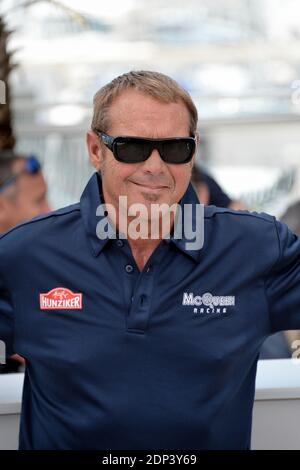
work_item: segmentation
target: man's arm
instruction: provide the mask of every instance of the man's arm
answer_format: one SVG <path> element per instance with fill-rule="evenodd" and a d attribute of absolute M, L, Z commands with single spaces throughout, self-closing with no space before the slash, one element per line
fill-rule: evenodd
<path fill-rule="evenodd" d="M 9 293 L 4 283 L 4 281 L 0 274 L 0 339 L 1 355 L 0 353 L 1 361 L 3 356 L 9 357 L 14 353 L 13 349 L 14 329 L 13 312 L 13 308 L 11 298 Z M 5 351 L 5 355 L 3 354 Z"/>
<path fill-rule="evenodd" d="M 300 329 L 300 238 L 289 229 L 286 224 L 280 222 L 275 219 L 275 242 L 278 246 L 278 256 L 272 268 L 267 275 L 265 283 L 266 294 L 269 306 L 271 328 L 273 333 L 282 330 L 291 330 Z"/>

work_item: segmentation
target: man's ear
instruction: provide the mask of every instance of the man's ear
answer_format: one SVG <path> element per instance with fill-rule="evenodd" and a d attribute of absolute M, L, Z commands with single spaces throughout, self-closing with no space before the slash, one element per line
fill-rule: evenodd
<path fill-rule="evenodd" d="M 90 129 L 89 131 L 88 129 L 86 136 L 86 140 L 89 156 L 90 161 L 92 165 L 97 171 L 101 171 L 102 164 L 103 158 L 103 151 L 99 137 Z"/>
<path fill-rule="evenodd" d="M 191 170 L 193 169 L 196 157 L 196 152 L 195 152 L 192 158 L 189 163 L 190 164 Z"/>
<path fill-rule="evenodd" d="M 198 131 L 195 132 L 196 146 L 195 152 L 193 156 L 193 157 L 190 162 L 191 170 L 193 167 L 197 156 L 198 150 L 198 146 L 200 142 L 200 136 Z"/>

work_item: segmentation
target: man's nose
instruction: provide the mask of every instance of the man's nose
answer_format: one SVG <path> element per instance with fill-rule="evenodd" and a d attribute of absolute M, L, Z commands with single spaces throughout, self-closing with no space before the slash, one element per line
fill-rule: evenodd
<path fill-rule="evenodd" d="M 143 164 L 143 170 L 146 171 L 153 173 L 159 173 L 164 170 L 163 169 L 165 165 L 165 164 L 161 157 L 157 149 L 153 149 L 152 153 L 151 154 L 148 158 Z"/>

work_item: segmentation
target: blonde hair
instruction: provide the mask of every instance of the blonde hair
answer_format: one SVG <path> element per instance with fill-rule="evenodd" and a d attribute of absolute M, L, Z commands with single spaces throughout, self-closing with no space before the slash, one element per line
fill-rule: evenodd
<path fill-rule="evenodd" d="M 124 91 L 130 89 L 134 89 L 142 94 L 149 95 L 163 102 L 168 103 L 178 102 L 182 101 L 188 110 L 190 118 L 190 131 L 191 135 L 195 135 L 197 129 L 198 115 L 196 107 L 189 93 L 185 90 L 174 80 L 168 76 L 158 72 L 148 71 L 131 71 L 120 75 L 104 86 L 94 95 L 93 104 L 94 109 L 91 128 L 94 129 L 99 129 L 105 133 L 109 127 L 109 120 L 108 111 L 114 100 Z"/>

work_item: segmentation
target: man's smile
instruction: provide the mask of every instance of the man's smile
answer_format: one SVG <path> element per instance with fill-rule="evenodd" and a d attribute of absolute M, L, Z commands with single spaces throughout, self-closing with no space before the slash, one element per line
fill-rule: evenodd
<path fill-rule="evenodd" d="M 132 180 L 128 180 L 132 183 L 140 187 L 142 188 L 140 189 L 146 190 L 151 192 L 155 192 L 164 190 L 169 189 L 169 186 L 165 185 L 153 185 L 153 184 L 137 182 Z"/>

